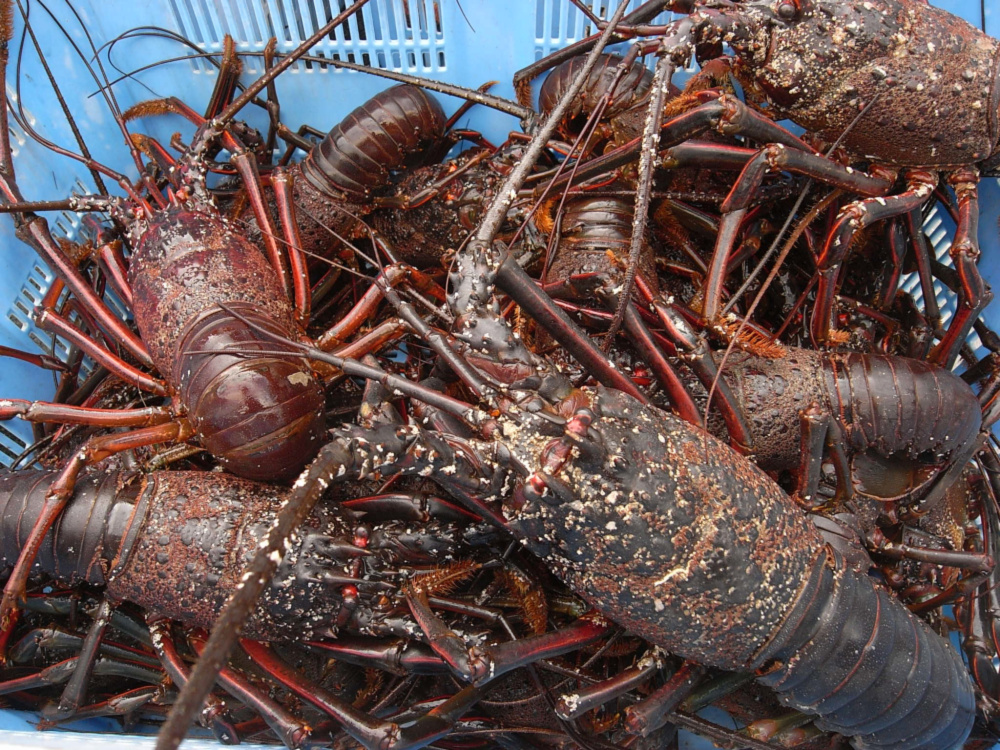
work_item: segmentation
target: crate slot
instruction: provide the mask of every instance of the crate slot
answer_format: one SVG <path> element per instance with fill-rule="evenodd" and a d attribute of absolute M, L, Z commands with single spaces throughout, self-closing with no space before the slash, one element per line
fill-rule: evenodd
<path fill-rule="evenodd" d="M 36 333 L 33 331 L 28 334 L 29 339 L 45 354 L 52 355 L 51 337 L 49 341 L 44 340 Z"/>
<path fill-rule="evenodd" d="M 207 52 L 220 51 L 226 34 L 233 36 L 240 52 L 261 52 L 272 35 L 278 39 L 280 51 L 288 52 L 349 6 L 348 0 L 277 0 L 259 5 L 246 0 L 169 0 L 169 10 L 178 32 Z M 407 68 L 411 71 L 444 69 L 446 64 L 445 36 L 441 5 L 435 0 L 429 3 L 424 0 L 376 0 L 332 31 L 312 52 L 312 56 L 359 62 L 369 66 L 401 68 L 401 56 L 397 53 L 387 57 L 383 51 L 394 42 L 409 50 L 405 57 Z M 215 72 L 214 66 L 203 58 L 190 61 L 195 71 Z M 317 70 L 316 62 L 300 61 L 293 67 L 304 72 Z M 247 63 L 249 72 L 255 58 L 248 58 Z M 422 50 L 419 56 L 413 52 L 416 47 Z M 319 63 L 320 71 L 328 67 Z"/>
<path fill-rule="evenodd" d="M 5 467 L 11 466 L 18 457 L 24 452 L 28 445 L 25 441 L 5 427 L 0 423 L 0 463 Z"/>
<path fill-rule="evenodd" d="M 28 324 L 24 321 L 12 311 L 8 313 L 8 318 L 17 328 L 23 332 L 28 329 Z"/>

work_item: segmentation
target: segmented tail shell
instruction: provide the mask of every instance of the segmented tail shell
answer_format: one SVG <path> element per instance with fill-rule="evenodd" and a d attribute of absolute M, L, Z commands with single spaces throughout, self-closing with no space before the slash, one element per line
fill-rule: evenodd
<path fill-rule="evenodd" d="M 298 338 L 289 303 L 274 272 L 259 250 L 213 213 L 177 208 L 158 213 L 136 244 L 129 271 L 133 289 L 135 322 L 156 366 L 178 393 L 203 446 L 232 472 L 246 478 L 265 481 L 281 481 L 293 478 L 320 448 L 325 429 L 324 394 L 308 364 L 289 347 L 283 347 L 218 306 L 222 302 L 248 320 L 289 340 Z"/>
<path fill-rule="evenodd" d="M 569 107 L 560 126 L 560 131 L 565 135 L 574 135 L 580 131 L 580 120 L 591 114 L 606 95 L 616 76 L 618 66 L 623 59 L 618 55 L 604 54 L 595 66 L 577 98 Z M 640 62 L 636 60 L 615 89 L 613 97 L 604 114 L 606 119 L 634 106 L 650 91 L 653 73 Z M 546 115 L 550 112 L 584 66 L 585 57 L 581 56 L 570 59 L 554 68 L 545 79 L 539 91 L 539 110 Z"/>
<path fill-rule="evenodd" d="M 416 86 L 402 84 L 388 89 L 376 95 L 350 113 L 315 147 L 301 164 L 302 174 L 316 189 L 325 194 L 357 201 L 364 201 L 372 190 L 387 185 L 392 171 L 407 166 L 410 158 L 443 138 L 446 119 L 440 105 L 435 98 Z"/>
<path fill-rule="evenodd" d="M 970 733 L 975 716 L 975 698 L 969 674 L 957 650 L 867 578 L 847 569 L 837 553 L 830 551 L 831 562 L 820 569 L 768 648 L 779 666 L 758 681 L 774 689 L 783 703 L 803 712 L 821 716 L 816 723 L 822 729 L 851 737 L 856 750 L 888 749 L 903 750 L 959 748 Z"/>
<path fill-rule="evenodd" d="M 97 585 L 105 584 L 108 568 L 104 561 L 113 558 L 123 543 L 127 524 L 134 516 L 142 520 L 144 512 L 136 512 L 144 485 L 142 481 L 125 481 L 122 475 L 100 473 L 81 476 L 77 482 L 73 497 L 54 526 L 47 533 L 35 562 L 35 567 L 63 581 L 71 583 L 85 582 Z M 19 471 L 0 473 L 0 567 L 12 566 L 17 560 L 23 546 L 44 506 L 48 489 L 57 476 L 55 472 Z"/>

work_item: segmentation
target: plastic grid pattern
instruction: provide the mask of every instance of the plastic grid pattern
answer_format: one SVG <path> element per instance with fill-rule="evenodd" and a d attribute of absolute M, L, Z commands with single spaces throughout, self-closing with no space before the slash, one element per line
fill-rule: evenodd
<path fill-rule="evenodd" d="M 391 82 L 325 65 L 322 59 L 345 60 L 394 69 L 473 87 L 497 78 L 496 94 L 512 97 L 511 76 L 516 69 L 592 32 L 587 18 L 563 0 L 515 0 L 509 3 L 466 0 L 375 0 L 313 50 L 316 61 L 299 63 L 277 82 L 283 121 L 293 128 L 305 122 L 326 129 L 363 101 Z M 227 32 L 246 56 L 244 78 L 261 71 L 260 54 L 270 36 L 276 36 L 278 53 L 290 51 L 316 27 L 346 7 L 347 0 L 176 0 L 137 7 L 129 0 L 73 0 L 71 6 L 54 4 L 52 9 L 76 44 L 87 50 L 86 30 L 99 47 L 140 26 L 166 28 L 190 40 L 204 53 L 217 53 Z M 203 57 L 193 56 L 175 40 L 146 36 L 120 40 L 102 52 L 110 78 L 124 77 L 113 88 L 122 110 L 146 98 L 176 94 L 196 107 L 207 99 L 215 80 L 215 68 Z M 81 129 L 94 158 L 135 177 L 115 124 L 97 95 L 98 85 L 77 58 L 67 51 L 64 35 L 40 7 L 33 7 L 31 21 L 55 75 L 79 117 Z M 30 312 L 50 286 L 53 276 L 14 236 L 9 222 L 0 222 L 0 242 L 6 251 L 0 291 L 11 303 L 0 323 L 0 344 L 67 357 L 67 346 L 34 326 Z M 52 155 L 11 124 L 12 144 L 19 182 L 28 200 L 93 192 L 93 181 L 80 164 Z M 24 94 L 26 121 L 53 141 L 72 148 L 74 142 L 32 49 L 21 59 L 21 92 L 8 81 L 7 94 L 14 103 Z M 31 717 L 13 711 L 0 711 L 0 742 L 20 747 L 98 747 L 127 742 L 134 748 L 152 746 L 151 740 L 114 738 L 106 734 L 67 735 L 24 732 Z M 982 185 L 982 269 L 988 281 L 998 279 L 1000 186 L 991 179 Z M 55 385 L 31 366 L 6 358 L 0 367 L 0 397 L 46 398 Z M 933 3 L 965 18 L 994 36 L 1000 36 L 1000 7 L 974 0 L 937 0 Z M 463 125 L 481 130 L 488 138 L 500 140 L 518 124 L 507 116 L 476 107 Z M 9 463 L 31 439 L 30 428 L 17 421 L 0 424 L 0 464 Z M 937 257 L 947 264 L 951 221 L 934 210 L 925 223 Z M 80 220 L 75 214 L 47 215 L 56 237 L 80 239 Z M 143 129 L 165 142 L 182 123 L 173 117 L 143 122 Z M 85 732 L 114 732 L 116 723 L 91 721 L 79 726 Z M 939 300 L 946 317 L 954 311 L 953 295 L 940 289 Z M 586 0 L 597 15 L 608 16 L 610 0 Z M 185 748 L 217 748 L 213 741 L 187 740 Z M 175 60 L 129 76 L 123 74 L 163 60 Z M 263 114 L 250 111 L 248 117 L 257 127 L 265 124 Z M 987 321 L 996 328 L 1000 312 L 987 310 Z M 16 19 L 15 46 L 20 38 L 20 19 Z M 916 278 L 908 278 L 906 289 L 917 288 Z M 673 18 L 665 12 L 656 19 L 659 24 Z M 641 0 L 630 0 L 631 11 Z"/>

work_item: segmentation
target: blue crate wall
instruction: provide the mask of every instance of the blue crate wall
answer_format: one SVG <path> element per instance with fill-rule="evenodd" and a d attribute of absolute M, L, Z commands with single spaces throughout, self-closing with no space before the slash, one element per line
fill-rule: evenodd
<path fill-rule="evenodd" d="M 346 60 L 395 69 L 475 87 L 490 79 L 499 81 L 493 92 L 513 98 L 511 75 L 518 68 L 593 31 L 584 16 L 563 0 L 464 0 L 460 5 L 454 0 L 373 0 L 363 11 L 312 51 L 318 58 Z M 345 0 L 164 0 L 139 6 L 130 0 L 74 0 L 49 6 L 86 59 L 93 59 L 87 32 L 98 48 L 109 79 L 192 52 L 175 40 L 137 34 L 102 47 L 140 25 L 165 28 L 188 38 L 202 52 L 219 53 L 225 33 L 233 35 L 240 53 L 260 53 L 271 36 L 278 37 L 278 52 L 286 52 L 346 5 Z M 31 5 L 31 21 L 41 46 L 79 121 L 92 156 L 134 179 L 136 171 L 95 81 L 41 5 Z M 392 82 L 327 66 L 321 61 L 299 63 L 277 81 L 283 121 L 293 129 L 307 123 L 325 130 L 366 99 Z M 0 287 L 6 307 L 0 323 L 0 344 L 65 356 L 64 348 L 33 326 L 30 311 L 52 281 L 51 275 L 28 248 L 15 239 L 11 221 L 0 221 L 0 243 L 6 252 Z M 121 109 L 147 98 L 175 95 L 198 109 L 207 101 L 216 77 L 215 68 L 203 58 L 175 60 L 129 75 L 112 87 Z M 94 191 L 93 179 L 82 165 L 50 153 L 12 124 L 12 141 L 19 182 L 27 199 L 44 199 Z M 77 148 L 30 43 L 21 58 L 20 97 L 15 89 L 13 53 L 7 97 L 23 107 L 28 124 L 59 145 Z M 0 397 L 46 398 L 54 391 L 52 374 L 7 358 L 0 367 Z M 981 266 L 988 281 L 998 279 L 1000 187 L 990 179 L 982 187 L 983 214 L 980 235 L 984 253 Z M 25 715 L 0 711 L 0 742 L 47 747 L 67 747 L 67 736 L 22 734 L 13 730 L 31 727 Z M 935 0 L 937 4 L 1000 37 L 1000 8 L 974 0 Z M 491 140 L 500 141 L 519 124 L 511 117 L 475 107 L 462 124 L 483 131 Z M 31 429 L 17 421 L 0 425 L 0 463 L 5 463 L 31 440 Z M 189 136 L 192 128 L 175 116 L 150 119 L 136 128 L 166 142 L 175 130 Z M 72 214 L 46 214 L 57 236 L 76 239 L 81 225 Z M 951 230 L 946 218 L 931 216 L 928 222 L 938 253 L 946 252 Z M 82 735 L 72 744 L 97 748 L 111 743 L 107 735 Z M 246 118 L 261 129 L 267 125 L 264 113 L 250 108 Z M 247 58 L 243 81 L 261 70 L 259 58 Z M 607 16 L 610 0 L 586 0 L 596 13 Z M 108 732 L 112 725 L 107 722 L 82 726 L 83 731 Z M 985 314 L 992 327 L 1000 326 L 995 306 Z M 446 111 L 454 111 L 459 102 L 444 97 Z M 686 737 L 682 746 L 697 747 L 699 743 Z M 215 743 L 190 743 L 191 747 L 216 747 Z M 14 44 L 21 37 L 18 18 Z M 148 745 L 144 740 L 135 740 L 132 747 Z M 665 13 L 656 22 L 670 20 Z"/>

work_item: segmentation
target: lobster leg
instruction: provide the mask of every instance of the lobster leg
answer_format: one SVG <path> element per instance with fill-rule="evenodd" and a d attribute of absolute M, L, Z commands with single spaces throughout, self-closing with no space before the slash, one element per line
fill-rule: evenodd
<path fill-rule="evenodd" d="M 128 715 L 142 708 L 149 703 L 162 697 L 164 690 L 158 685 L 136 688 L 114 696 L 104 701 L 80 708 L 71 719 L 76 720 L 106 716 L 126 716 L 126 727 L 128 723 Z M 40 723 L 41 729 L 57 725 L 62 719 L 52 721 L 44 720 Z"/>
<path fill-rule="evenodd" d="M 350 311 L 340 317 L 336 323 L 316 339 L 316 347 L 324 351 L 331 351 L 342 345 L 347 338 L 371 318 L 378 305 L 385 296 L 386 287 L 392 288 L 407 280 L 415 281 L 420 290 L 438 292 L 437 285 L 416 270 L 400 265 L 391 265 L 383 269 L 366 292 Z"/>
<path fill-rule="evenodd" d="M 36 312 L 35 320 L 39 327 L 61 337 L 77 347 L 99 364 L 122 379 L 135 385 L 141 389 L 158 396 L 165 396 L 167 392 L 166 385 L 160 380 L 132 366 L 92 340 L 61 316 L 44 307 Z"/>
<path fill-rule="evenodd" d="M 162 618 L 153 617 L 148 619 L 149 631 L 152 636 L 153 645 L 163 667 L 176 687 L 180 690 L 187 682 L 189 670 L 178 652 L 170 631 L 169 621 Z M 213 694 L 209 694 L 206 698 L 204 707 L 197 720 L 203 725 L 211 727 L 217 739 L 224 744 L 239 744 L 239 736 L 233 723 L 227 715 L 224 702 Z"/>
<path fill-rule="evenodd" d="M 626 728 L 630 733 L 645 736 L 664 725 L 670 713 L 700 685 L 707 671 L 705 667 L 697 662 L 685 661 L 677 671 L 659 688 L 637 704 L 626 709 Z"/>
<path fill-rule="evenodd" d="M 713 322 L 719 317 L 724 276 L 739 228 L 747 212 L 751 200 L 768 173 L 776 171 L 787 171 L 812 177 L 837 187 L 867 196 L 876 196 L 886 193 L 895 178 L 881 171 L 868 175 L 832 162 L 824 157 L 807 151 L 787 148 L 780 144 L 773 144 L 765 147 L 747 162 L 721 207 L 723 215 L 705 284 L 702 315 L 706 321 Z"/>
<path fill-rule="evenodd" d="M 637 312 L 634 304 L 629 303 L 624 320 L 625 327 L 631 336 L 631 340 L 643 359 L 653 371 L 668 397 L 677 414 L 687 421 L 696 425 L 700 424 L 700 416 L 698 410 L 680 378 L 673 367 L 660 350 L 646 325 Z M 604 274 L 573 276 L 544 286 L 543 289 L 550 294 L 570 292 L 575 296 L 584 296 L 590 292 L 581 289 L 580 281 L 587 280 L 587 287 L 592 287 L 595 282 L 598 286 L 595 292 L 605 300 L 605 308 L 613 312 L 618 308 L 620 295 L 612 291 L 613 282 Z"/>
<path fill-rule="evenodd" d="M 923 216 L 919 207 L 911 210 L 906 216 L 906 224 L 916 261 L 924 303 L 924 317 L 936 327 L 940 317 L 940 313 L 933 284 L 931 260 L 932 256 L 923 227 Z M 891 304 L 890 291 L 895 292 L 894 288 L 887 288 L 884 298 L 885 304 Z M 901 266 L 902 258 L 893 258 L 897 267 Z"/>
<path fill-rule="evenodd" d="M 32 674 L 0 682 L 0 695 L 47 687 L 64 683 L 68 681 L 74 672 L 78 661 L 78 657 L 71 657 Z"/>
<path fill-rule="evenodd" d="M 823 411 L 818 404 L 813 403 L 801 412 L 801 461 L 798 471 L 797 487 L 793 499 L 808 510 L 813 510 L 824 502 L 817 496 L 823 457 L 828 449 L 836 468 L 838 500 L 845 502 L 850 500 L 854 494 L 851 476 L 850 465 L 844 449 L 844 437 L 842 431 L 833 416 Z"/>
<path fill-rule="evenodd" d="M 428 646 L 419 641 L 401 638 L 388 639 L 383 637 L 349 636 L 340 636 L 336 640 L 309 642 L 307 644 L 326 653 L 337 660 L 367 668 L 374 668 L 400 675 L 435 675 L 452 673 L 449 665 Z"/>
<path fill-rule="evenodd" d="M 577 690 L 571 694 L 561 696 L 556 703 L 555 712 L 563 720 L 572 720 L 647 682 L 657 673 L 666 668 L 666 662 L 662 651 L 654 648 L 643 656 L 634 667 L 624 670 L 618 675 Z"/>
<path fill-rule="evenodd" d="M 344 731 L 370 750 L 401 750 L 424 747 L 449 732 L 457 719 L 480 698 L 481 689 L 469 686 L 412 724 L 404 728 L 393 722 L 374 718 L 319 686 L 309 682 L 275 655 L 268 645 L 243 639 L 241 646 L 254 661 L 272 677 L 301 698 L 308 701 L 340 722 Z"/>
<path fill-rule="evenodd" d="M 707 392 L 711 393 L 714 388 L 720 411 L 725 421 L 731 444 L 738 451 L 744 453 L 751 449 L 750 430 L 742 410 L 728 383 L 718 376 L 718 368 L 706 342 L 703 337 L 696 335 L 688 323 L 677 311 L 657 300 L 652 302 L 654 309 L 666 328 L 667 336 L 683 355 Z M 640 282 L 640 290 L 646 296 L 650 290 L 643 289 Z"/>
<path fill-rule="evenodd" d="M 812 315 L 810 328 L 814 340 L 820 344 L 834 343 L 836 336 L 836 328 L 833 324 L 834 300 L 842 263 L 855 233 L 860 229 L 882 219 L 907 213 L 923 204 L 931 193 L 936 183 L 936 176 L 932 173 L 919 170 L 910 170 L 906 176 L 907 188 L 901 194 L 885 198 L 877 197 L 853 203 L 842 209 L 834 225 L 827 236 L 825 246 L 817 261 L 819 280 L 815 307 Z"/>
<path fill-rule="evenodd" d="M 953 366 L 956 358 L 976 319 L 993 297 L 983 281 L 976 265 L 980 253 L 978 239 L 978 218 L 979 214 L 977 186 L 980 174 L 973 167 L 950 173 L 948 180 L 958 195 L 959 218 L 954 239 L 949 250 L 959 278 L 958 305 L 947 332 L 931 354 L 931 361 L 949 369 Z"/>
<path fill-rule="evenodd" d="M 248 679 L 235 671 L 224 667 L 219 673 L 218 682 L 222 688 L 242 702 L 256 711 L 286 746 L 292 750 L 305 746 L 311 733 L 309 725 L 295 717 L 286 709 L 256 688 Z M 200 655 L 204 649 L 206 636 L 202 633 L 194 632 L 188 635 L 189 642 L 195 651 Z"/>
<path fill-rule="evenodd" d="M 149 407 L 134 409 L 102 409 L 72 406 L 60 403 L 34 402 L 7 399 L 0 402 L 0 421 L 17 417 L 30 422 L 45 422 L 69 424 L 84 424 L 108 427 L 143 427 L 159 425 L 171 421 L 172 415 L 167 407 Z"/>
<path fill-rule="evenodd" d="M 610 625 L 604 621 L 581 619 L 563 630 L 501 644 L 470 648 L 432 611 L 426 591 L 407 588 L 405 594 L 412 613 L 428 639 L 430 646 L 449 666 L 456 675 L 475 685 L 481 685 L 511 670 L 542 659 L 560 655 L 594 642 L 607 635 Z"/>
<path fill-rule="evenodd" d="M 110 621 L 113 604 L 105 597 L 99 605 L 92 623 L 83 642 L 76 667 L 60 698 L 59 702 L 49 710 L 42 713 L 46 719 L 59 720 L 69 718 L 76 713 L 84 702 L 87 691 L 87 685 L 92 675 L 101 640 Z"/>
<path fill-rule="evenodd" d="M 278 166 L 272 173 L 271 181 L 290 265 L 291 280 L 294 293 L 294 305 L 297 323 L 304 328 L 310 320 L 311 294 L 308 269 L 296 220 L 293 196 L 293 176 L 286 170 Z"/>

